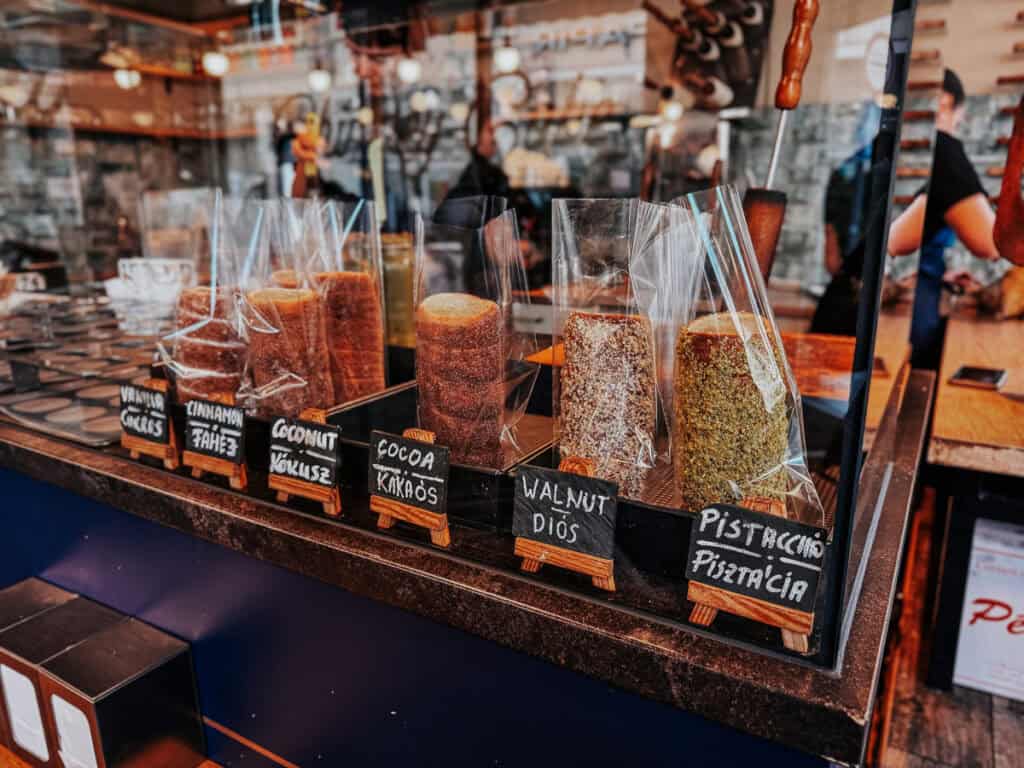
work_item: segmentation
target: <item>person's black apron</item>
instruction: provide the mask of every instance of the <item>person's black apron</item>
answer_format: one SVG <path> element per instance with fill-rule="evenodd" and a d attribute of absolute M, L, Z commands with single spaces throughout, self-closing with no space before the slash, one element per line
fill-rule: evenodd
<path fill-rule="evenodd" d="M 944 339 L 945 321 L 940 312 L 943 277 L 946 270 L 944 252 L 956 242 L 955 232 L 945 225 L 926 243 L 921 246 L 911 329 L 912 367 L 937 370 L 940 363 Z"/>

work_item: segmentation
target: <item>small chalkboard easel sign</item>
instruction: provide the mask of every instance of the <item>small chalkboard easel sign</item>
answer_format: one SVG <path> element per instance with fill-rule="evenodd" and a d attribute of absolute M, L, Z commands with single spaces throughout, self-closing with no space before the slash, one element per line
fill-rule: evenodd
<path fill-rule="evenodd" d="M 827 533 L 824 529 L 785 519 L 785 506 L 780 501 L 758 498 L 746 498 L 741 505 L 719 504 L 703 509 L 694 524 L 691 536 L 686 573 L 689 580 L 687 598 L 694 604 L 689 621 L 700 626 L 710 626 L 720 610 L 781 628 L 784 647 L 805 655 L 809 650 L 809 638 L 814 622 L 814 605 L 827 547 Z"/>
<path fill-rule="evenodd" d="M 516 535 L 514 550 L 516 555 L 523 558 L 521 569 L 535 574 L 545 563 L 591 576 L 594 587 L 615 592 L 614 571 L 614 539 L 617 505 L 618 485 L 594 477 L 595 465 L 591 459 L 568 457 L 562 460 L 557 471 L 525 466 L 518 470 L 515 484 L 513 530 Z"/>
<path fill-rule="evenodd" d="M 326 412 L 320 409 L 307 409 L 300 413 L 299 419 L 275 418 L 271 424 L 269 488 L 277 491 L 277 501 L 286 502 L 291 494 L 322 503 L 325 513 L 333 517 L 340 516 L 342 509 L 337 477 L 340 460 L 338 452 L 339 428 L 326 424 Z"/>
<path fill-rule="evenodd" d="M 231 488 L 243 491 L 247 485 L 247 472 L 245 460 L 245 418 L 243 409 L 235 405 L 235 397 L 229 393 L 211 395 L 208 399 L 194 399 L 186 402 L 185 449 L 182 455 L 182 463 L 191 469 L 192 477 L 199 479 L 206 472 L 227 477 Z"/>
<path fill-rule="evenodd" d="M 164 380 L 150 378 L 141 386 L 130 384 L 120 384 L 120 419 L 122 427 L 121 445 L 130 452 L 131 458 L 137 460 L 142 454 L 161 459 L 166 469 L 175 470 L 180 464 L 178 447 L 168 403 L 168 383 Z"/>
<path fill-rule="evenodd" d="M 404 430 L 402 438 L 375 430 L 371 435 L 369 469 L 370 510 L 379 515 L 377 525 L 383 529 L 391 528 L 396 520 L 427 529 L 434 546 L 446 548 L 452 543 L 446 510 L 446 495 L 450 463 L 448 447 L 434 446 L 435 434 L 429 430 L 412 428 Z"/>

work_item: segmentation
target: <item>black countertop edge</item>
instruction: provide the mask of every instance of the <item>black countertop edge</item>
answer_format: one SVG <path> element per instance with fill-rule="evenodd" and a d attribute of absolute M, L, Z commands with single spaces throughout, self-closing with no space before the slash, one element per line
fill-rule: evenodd
<path fill-rule="evenodd" d="M 93 450 L 0 422 L 0 465 L 78 493 L 136 515 L 382 602 L 399 607 L 741 730 L 843 763 L 857 763 L 863 752 L 901 558 L 903 539 L 921 453 L 934 375 L 912 371 L 898 414 L 893 403 L 862 473 L 862 484 L 894 466 L 851 630 L 843 668 L 838 675 L 722 642 L 681 626 L 550 587 L 538 581 L 452 557 L 443 551 L 344 525 L 338 525 L 131 460 L 117 452 Z M 876 499 L 861 498 L 858 504 L 875 506 Z"/>

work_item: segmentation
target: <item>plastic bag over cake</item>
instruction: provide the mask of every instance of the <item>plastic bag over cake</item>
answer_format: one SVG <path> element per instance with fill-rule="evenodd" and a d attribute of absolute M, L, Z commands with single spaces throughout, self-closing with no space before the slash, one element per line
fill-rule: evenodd
<path fill-rule="evenodd" d="M 435 433 L 437 443 L 450 447 L 453 462 L 495 469 L 505 468 L 519 457 L 524 448 L 517 430 L 533 388 L 539 366 L 527 359 L 538 350 L 535 333 L 516 330 L 512 316 L 513 301 L 528 302 L 526 277 L 520 260 L 518 232 L 515 211 L 504 211 L 504 199 L 479 197 L 453 200 L 443 204 L 429 221 L 418 219 L 416 227 L 416 269 L 415 292 L 416 370 L 419 426 Z"/>
<path fill-rule="evenodd" d="M 634 199 L 555 200 L 553 234 L 554 371 L 553 404 L 562 457 L 577 456 L 594 461 L 598 476 L 618 482 L 623 495 L 638 496 L 650 470 L 660 463 L 666 466 L 671 452 L 668 408 L 659 382 L 670 375 L 675 303 L 692 304 L 696 279 L 695 261 L 679 258 L 693 245 L 686 212 L 675 206 L 653 204 Z"/>
<path fill-rule="evenodd" d="M 671 392 L 665 395 L 672 400 L 672 447 L 675 485 L 683 508 L 695 511 L 719 502 L 743 504 L 744 500 L 758 499 L 776 502 L 785 516 L 815 525 L 824 525 L 823 509 L 806 464 L 806 452 L 800 397 L 769 302 L 742 212 L 742 205 L 733 187 L 721 187 L 677 199 L 674 203 L 687 212 L 695 246 L 686 255 L 697 260 L 696 302 L 676 301 L 674 307 L 677 331 Z"/>
<path fill-rule="evenodd" d="M 211 226 L 210 217 L 215 208 L 214 203 L 219 190 L 207 187 L 147 191 L 141 197 L 139 203 L 139 223 L 143 256 L 147 258 L 189 259 L 198 273 L 200 283 L 208 283 L 210 278 L 210 252 L 208 240 Z"/>
<path fill-rule="evenodd" d="M 158 351 L 174 383 L 177 400 L 183 403 L 195 398 L 234 397 L 240 388 L 245 367 L 246 351 L 245 333 L 239 318 L 238 303 L 242 265 L 259 246 L 263 235 L 263 217 L 261 211 L 242 201 L 225 197 L 218 189 L 213 197 L 208 240 L 205 244 L 209 254 L 199 259 L 209 265 L 208 279 L 182 290 L 178 297 L 174 320 L 174 330 L 159 340 Z"/>
<path fill-rule="evenodd" d="M 323 231 L 324 246 L 313 249 L 313 261 L 309 266 L 312 287 L 317 291 L 323 307 L 330 359 L 330 367 L 335 403 L 342 403 L 361 398 L 383 390 L 386 385 L 384 308 L 382 286 L 381 246 L 373 203 L 361 200 L 354 203 L 325 202 L 318 211 L 319 221 L 316 225 Z"/>
<path fill-rule="evenodd" d="M 314 201 L 283 200 L 252 203 L 264 212 L 263 240 L 252 252 L 243 269 L 240 317 L 249 342 L 245 377 L 239 399 L 249 411 L 265 416 L 296 416 L 308 408 L 330 408 L 335 402 L 324 310 L 311 270 L 312 265 L 321 263 L 321 250 L 327 247 L 319 202 Z"/>

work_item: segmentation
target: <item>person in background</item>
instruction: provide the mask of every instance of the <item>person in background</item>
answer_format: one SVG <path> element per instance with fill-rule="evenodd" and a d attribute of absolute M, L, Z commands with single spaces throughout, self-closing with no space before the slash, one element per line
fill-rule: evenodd
<path fill-rule="evenodd" d="M 455 184 L 446 195 L 447 200 L 483 195 L 502 197 L 508 199 L 510 190 L 509 179 L 501 167 L 491 159 L 497 154 L 497 145 L 493 123 L 487 121 L 480 128 L 477 142 L 471 153 L 470 160 Z"/>
<path fill-rule="evenodd" d="M 831 174 L 825 193 L 824 216 L 824 262 L 831 279 L 816 308 L 810 332 L 855 336 L 865 255 L 865 235 L 871 222 L 871 176 L 874 138 L 878 132 L 881 110 L 873 102 L 862 112 L 856 135 L 859 148 L 842 162 Z"/>
<path fill-rule="evenodd" d="M 1000 258 L 992 235 L 995 215 L 977 173 L 971 164 L 956 133 L 966 114 L 966 94 L 960 78 L 951 70 L 946 69 L 937 108 L 935 146 L 930 180 L 911 204 L 890 226 L 888 250 L 894 256 L 906 256 L 920 249 L 920 261 L 916 286 L 911 332 L 912 366 L 937 370 L 941 358 L 946 320 L 939 315 L 942 288 L 959 291 L 967 278 L 961 274 L 947 275 L 944 253 L 958 238 L 975 257 L 991 260 Z"/>
<path fill-rule="evenodd" d="M 503 198 L 504 203 L 516 210 L 520 235 L 519 246 L 521 259 L 526 272 L 532 274 L 540 272 L 546 275 L 550 272 L 546 267 L 548 258 L 529 237 L 539 228 L 537 222 L 540 212 L 525 190 L 513 190 L 503 168 L 492 159 L 497 155 L 498 148 L 493 122 L 487 121 L 481 126 L 477 142 L 471 153 L 470 160 L 453 187 L 448 192 L 439 209 L 447 203 L 462 198 L 484 196 Z M 496 210 L 487 213 L 486 218 L 498 214 Z"/>

